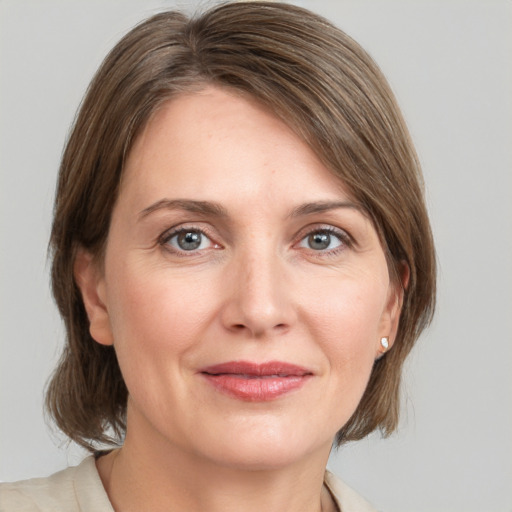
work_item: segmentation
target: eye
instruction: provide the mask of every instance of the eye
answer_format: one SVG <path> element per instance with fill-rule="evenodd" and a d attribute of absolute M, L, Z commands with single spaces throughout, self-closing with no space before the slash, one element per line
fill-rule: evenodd
<path fill-rule="evenodd" d="M 180 252 L 192 252 L 206 249 L 216 246 L 205 233 L 197 229 L 184 229 L 180 229 L 167 234 L 162 241 L 162 244 L 169 246 L 174 250 Z"/>
<path fill-rule="evenodd" d="M 326 252 L 333 251 L 345 245 L 348 245 L 348 235 L 345 234 L 333 229 L 317 229 L 319 230 L 312 231 L 299 242 L 299 247 L 303 247 L 315 251 L 321 251 Z"/>

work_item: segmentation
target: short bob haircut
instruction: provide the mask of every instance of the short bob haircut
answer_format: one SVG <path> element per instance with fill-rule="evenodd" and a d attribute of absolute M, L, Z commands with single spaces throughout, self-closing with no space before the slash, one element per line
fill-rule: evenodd
<path fill-rule="evenodd" d="M 113 348 L 98 344 L 90 337 L 88 317 L 72 272 L 78 248 L 85 248 L 101 263 L 125 160 L 138 134 L 161 104 L 184 92 L 196 91 L 211 84 L 255 99 L 289 125 L 340 181 L 373 221 L 387 259 L 391 278 L 399 282 L 405 264 L 410 268 L 409 281 L 405 289 L 397 338 L 391 350 L 375 362 L 368 385 L 356 412 L 337 434 L 336 443 L 360 439 L 377 429 L 387 436 L 397 428 L 399 409 L 399 386 L 403 362 L 423 329 L 428 325 L 434 311 L 436 266 L 433 241 L 423 195 L 422 174 L 409 134 L 390 88 L 376 64 L 355 41 L 321 17 L 296 6 L 272 2 L 237 2 L 218 5 L 192 19 L 177 11 L 159 13 L 133 28 L 109 53 L 89 86 L 64 150 L 57 187 L 51 241 L 53 294 L 65 323 L 68 338 L 60 361 L 47 387 L 46 408 L 60 429 L 72 440 L 92 451 L 103 445 L 122 442 L 126 426 L 127 390 Z"/>

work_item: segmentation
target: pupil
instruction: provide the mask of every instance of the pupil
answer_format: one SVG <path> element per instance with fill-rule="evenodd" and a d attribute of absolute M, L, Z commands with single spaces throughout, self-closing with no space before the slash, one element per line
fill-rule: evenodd
<path fill-rule="evenodd" d="M 322 250 L 328 248 L 330 244 L 331 238 L 330 234 L 326 233 L 316 233 L 309 236 L 309 246 L 313 249 L 318 250 Z"/>
<path fill-rule="evenodd" d="M 178 235 L 178 244 L 181 249 L 190 251 L 196 249 L 200 246 L 201 242 L 201 234 L 196 232 L 186 232 Z"/>

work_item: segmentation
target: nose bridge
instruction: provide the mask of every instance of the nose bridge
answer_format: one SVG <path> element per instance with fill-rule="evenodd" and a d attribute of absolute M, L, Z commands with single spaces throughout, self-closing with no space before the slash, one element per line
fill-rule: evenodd
<path fill-rule="evenodd" d="M 231 277 L 233 281 L 232 292 L 227 304 L 225 319 L 226 328 L 248 331 L 254 336 L 261 336 L 272 331 L 285 329 L 293 322 L 293 309 L 289 294 L 290 290 L 286 282 L 286 274 L 282 260 L 270 243 L 267 243 L 241 251 L 236 258 L 236 264 L 232 267 L 233 273 Z"/>

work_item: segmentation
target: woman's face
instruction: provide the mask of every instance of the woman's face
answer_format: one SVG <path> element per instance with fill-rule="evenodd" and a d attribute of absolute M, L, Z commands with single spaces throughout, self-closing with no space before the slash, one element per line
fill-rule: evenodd
<path fill-rule="evenodd" d="M 334 435 L 351 417 L 364 391 L 383 336 L 393 336 L 398 318 L 397 288 L 390 282 L 385 256 L 372 223 L 318 158 L 285 124 L 255 102 L 211 86 L 201 92 L 182 95 L 168 102 L 150 121 L 131 149 L 113 214 L 103 268 L 97 269 L 85 253 L 78 256 L 76 272 L 90 318 L 92 336 L 100 343 L 114 345 L 129 393 L 127 441 L 175 449 L 223 465 L 256 468 L 277 467 L 315 456 L 327 457 Z"/>

